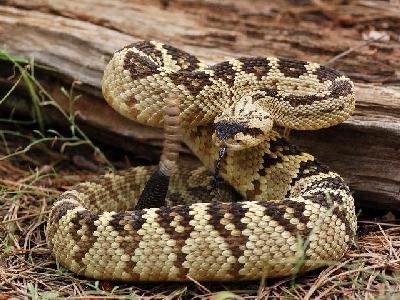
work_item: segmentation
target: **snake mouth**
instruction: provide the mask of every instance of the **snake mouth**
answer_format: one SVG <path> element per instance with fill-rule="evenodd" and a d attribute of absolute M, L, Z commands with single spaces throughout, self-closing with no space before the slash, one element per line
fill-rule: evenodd
<path fill-rule="evenodd" d="M 239 151 L 248 148 L 253 147 L 257 145 L 264 140 L 265 132 L 263 131 L 262 124 L 254 123 L 256 124 L 250 124 L 247 122 L 219 121 L 214 124 L 214 131 L 212 136 L 212 140 L 214 144 L 218 147 L 224 146 L 234 151 Z"/>

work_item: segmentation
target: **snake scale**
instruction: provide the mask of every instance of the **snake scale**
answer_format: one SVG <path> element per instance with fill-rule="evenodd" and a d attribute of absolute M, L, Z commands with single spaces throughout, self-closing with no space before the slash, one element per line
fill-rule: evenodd
<path fill-rule="evenodd" d="M 176 165 L 170 181 L 165 206 L 134 209 L 145 184 L 157 167 L 141 166 L 101 176 L 91 181 L 78 184 L 62 194 L 52 207 L 47 227 L 47 242 L 54 256 L 61 265 L 78 274 L 92 278 L 127 281 L 184 281 L 192 279 L 206 281 L 252 280 L 267 277 L 285 276 L 318 268 L 338 261 L 355 239 L 356 222 L 354 202 L 349 188 L 338 174 L 321 164 L 311 155 L 290 144 L 280 133 L 280 128 L 311 130 L 333 126 L 347 119 L 354 109 L 355 102 L 353 82 L 339 72 L 315 63 L 272 57 L 243 57 L 208 66 L 192 55 L 167 44 L 151 41 L 139 41 L 116 52 L 105 69 L 103 80 L 103 93 L 108 103 L 117 111 L 126 117 L 150 126 L 163 127 L 166 99 L 172 97 L 179 99 L 180 132 L 182 139 L 204 165 L 198 167 L 182 163 Z M 222 144 L 227 149 L 225 158 L 221 162 L 220 171 L 221 179 L 216 189 L 212 188 L 213 175 Z"/>

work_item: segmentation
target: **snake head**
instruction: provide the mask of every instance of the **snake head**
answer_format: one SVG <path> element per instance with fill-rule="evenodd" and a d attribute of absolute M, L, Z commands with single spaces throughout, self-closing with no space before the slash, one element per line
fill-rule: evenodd
<path fill-rule="evenodd" d="M 251 96 L 245 96 L 222 112 L 221 115 L 216 117 L 214 121 L 214 132 L 212 137 L 214 144 L 218 147 L 226 147 L 232 150 L 239 150 L 256 146 L 266 139 L 273 126 L 273 121 L 269 113 L 255 102 L 254 103 Z"/>

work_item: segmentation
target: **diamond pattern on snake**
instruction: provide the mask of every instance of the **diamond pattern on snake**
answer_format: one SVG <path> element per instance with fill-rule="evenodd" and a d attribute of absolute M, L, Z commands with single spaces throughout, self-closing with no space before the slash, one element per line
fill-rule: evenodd
<path fill-rule="evenodd" d="M 154 41 L 139 41 L 116 52 L 105 69 L 102 88 L 104 96 L 109 105 L 125 117 L 149 126 L 165 127 L 167 99 L 177 99 L 178 124 L 174 123 L 182 139 L 203 164 L 199 168 L 167 159 L 157 167 L 142 166 L 101 176 L 94 180 L 81 183 L 62 194 L 52 207 L 47 228 L 47 240 L 52 253 L 59 263 L 75 273 L 92 278 L 127 281 L 186 281 L 190 278 L 205 281 L 222 281 L 245 280 L 285 276 L 314 269 L 339 261 L 355 238 L 356 220 L 353 199 L 349 188 L 338 174 L 321 164 L 311 155 L 291 144 L 278 132 L 277 127 L 300 130 L 315 130 L 336 125 L 347 119 L 354 110 L 355 103 L 354 88 L 351 80 L 339 72 L 316 63 L 269 57 L 258 57 L 233 59 L 211 66 L 201 62 L 198 58 L 175 47 Z M 143 191 L 149 180 L 158 192 Z M 221 179 L 214 185 L 216 168 Z M 135 210 L 139 198 L 145 201 Z M 166 147 L 172 153 L 176 147 Z"/>

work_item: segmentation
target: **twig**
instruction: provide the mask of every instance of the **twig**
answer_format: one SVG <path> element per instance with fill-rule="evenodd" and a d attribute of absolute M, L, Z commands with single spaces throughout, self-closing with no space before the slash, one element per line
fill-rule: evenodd
<path fill-rule="evenodd" d="M 52 194 L 59 195 L 60 193 L 58 190 L 52 189 L 36 186 L 28 185 L 29 184 L 24 184 L 5 179 L 0 179 L 0 182 L 6 185 L 16 186 L 19 187 L 23 187 L 29 189 L 35 189 L 39 190 L 43 192 L 47 192 Z"/>
<path fill-rule="evenodd" d="M 48 210 L 46 211 L 37 213 L 28 215 L 21 217 L 19 217 L 14 219 L 3 221 L 0 224 L 1 225 L 3 225 L 19 221 L 32 218 L 32 217 L 41 216 L 41 215 L 50 213 L 50 210 Z"/>
<path fill-rule="evenodd" d="M 381 35 L 381 36 L 375 39 L 368 40 L 364 42 L 357 46 L 349 48 L 349 49 L 337 55 L 329 60 L 326 64 L 327 66 L 331 65 L 338 60 L 343 57 L 351 53 L 368 45 L 374 42 L 381 40 L 384 36 L 385 35 Z"/>

